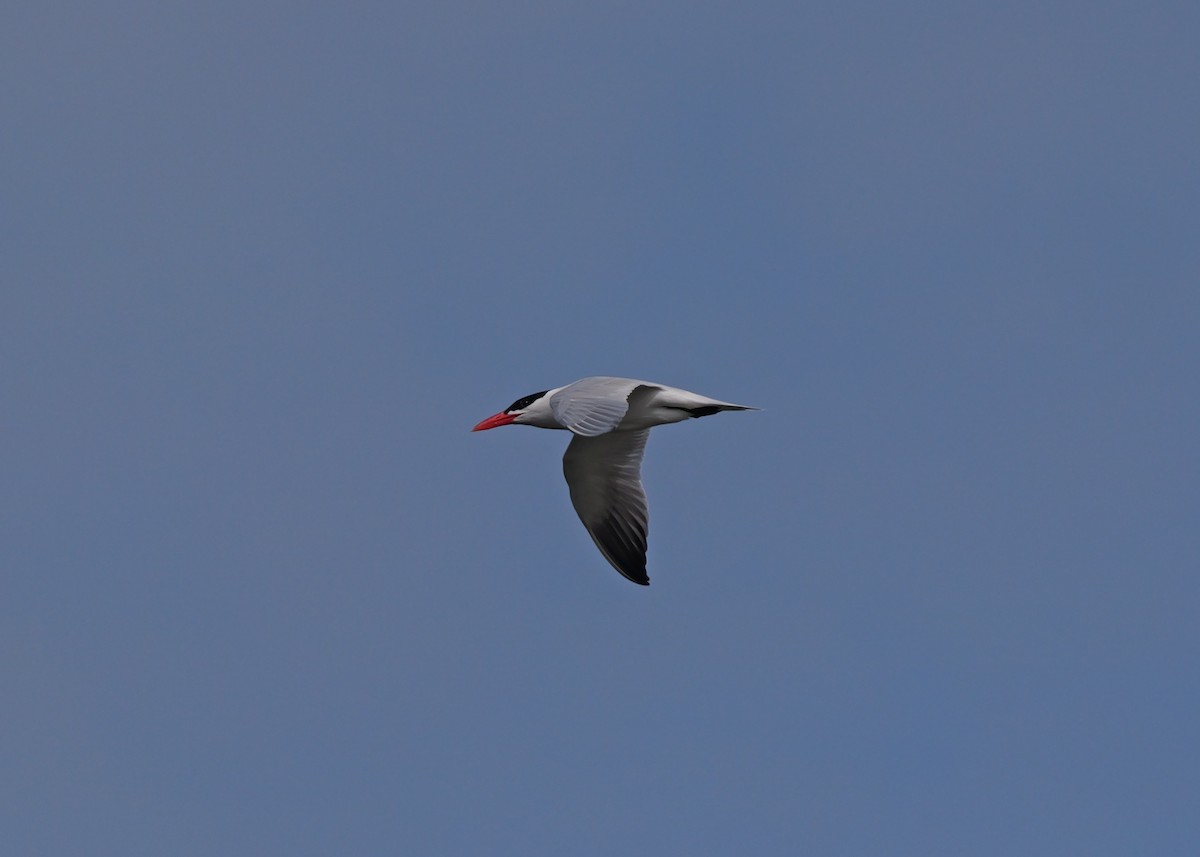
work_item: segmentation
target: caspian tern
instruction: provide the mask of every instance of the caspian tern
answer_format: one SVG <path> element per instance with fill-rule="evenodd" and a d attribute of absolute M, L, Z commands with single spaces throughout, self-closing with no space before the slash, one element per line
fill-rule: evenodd
<path fill-rule="evenodd" d="M 575 510 L 605 559 L 626 578 L 641 585 L 650 584 L 646 569 L 648 510 L 639 470 L 650 428 L 725 411 L 758 410 L 748 406 L 736 405 L 663 384 L 616 377 L 589 377 L 565 386 L 523 396 L 503 411 L 478 423 L 471 431 L 481 431 L 512 424 L 567 430 L 574 433 L 563 459 L 564 473 Z"/>

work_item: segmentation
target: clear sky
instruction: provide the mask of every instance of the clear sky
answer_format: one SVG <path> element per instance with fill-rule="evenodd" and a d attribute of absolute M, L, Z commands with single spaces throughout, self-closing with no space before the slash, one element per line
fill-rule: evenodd
<path fill-rule="evenodd" d="M 1195 3 L 294 3 L 220 0 L 197 4 L 44 2 L 9 5 L 0 28 L 0 224 L 0 679 L 0 850 L 11 855 L 731 855 L 1194 855 L 1200 847 L 1200 490 L 1200 7 Z M 512 427 L 472 436 L 470 426 L 523 395 L 597 373 L 645 378 L 764 408 L 655 430 L 643 473 L 651 504 L 650 588 L 631 585 L 605 564 L 574 515 L 560 471 L 565 434 Z"/>

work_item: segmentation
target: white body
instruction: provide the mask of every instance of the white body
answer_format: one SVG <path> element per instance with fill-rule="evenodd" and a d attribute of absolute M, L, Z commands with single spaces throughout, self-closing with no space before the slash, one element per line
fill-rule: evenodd
<path fill-rule="evenodd" d="M 720 410 L 754 410 L 748 407 L 725 402 L 678 388 L 646 381 L 612 377 L 598 376 L 583 379 L 562 387 L 553 389 L 532 404 L 514 422 L 550 429 L 566 429 L 585 436 L 593 436 L 610 431 L 635 431 L 693 418 L 692 409 L 713 408 Z"/>

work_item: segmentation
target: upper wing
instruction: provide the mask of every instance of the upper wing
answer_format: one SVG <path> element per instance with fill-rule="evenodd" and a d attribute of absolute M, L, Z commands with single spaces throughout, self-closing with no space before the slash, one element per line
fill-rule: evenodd
<path fill-rule="evenodd" d="M 573 437 L 564 456 L 564 472 L 574 507 L 585 527 L 606 559 L 626 578 L 643 585 L 650 584 L 646 569 L 648 514 L 646 498 L 640 479 L 640 465 L 649 431 L 650 430 L 611 432 L 593 437 L 578 435 Z"/>
<path fill-rule="evenodd" d="M 568 385 L 550 397 L 550 406 L 556 420 L 575 434 L 587 437 L 594 437 L 614 430 L 628 411 L 630 396 L 640 387 L 650 388 L 654 386 L 632 379 L 608 377 L 589 377 Z"/>

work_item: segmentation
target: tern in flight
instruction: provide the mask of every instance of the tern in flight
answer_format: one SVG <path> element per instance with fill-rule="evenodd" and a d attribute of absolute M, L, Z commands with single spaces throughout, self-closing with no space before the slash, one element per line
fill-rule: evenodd
<path fill-rule="evenodd" d="M 650 428 L 725 411 L 758 410 L 751 407 L 733 404 L 662 384 L 616 377 L 589 377 L 565 386 L 524 396 L 502 411 L 478 423 L 472 431 L 481 431 L 511 424 L 572 431 L 573 435 L 563 459 L 564 473 L 575 510 L 605 559 L 626 578 L 641 585 L 649 585 L 646 564 L 648 521 L 647 499 L 640 479 L 640 466 Z"/>

